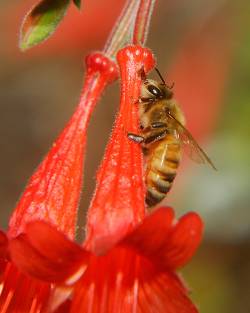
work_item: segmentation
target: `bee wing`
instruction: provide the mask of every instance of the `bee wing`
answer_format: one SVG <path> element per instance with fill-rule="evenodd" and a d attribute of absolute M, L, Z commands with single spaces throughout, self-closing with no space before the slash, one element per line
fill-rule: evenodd
<path fill-rule="evenodd" d="M 178 138 L 183 145 L 186 149 L 185 149 L 190 158 L 197 163 L 208 164 L 215 170 L 217 170 L 213 163 L 207 155 L 198 144 L 193 137 L 189 131 L 174 117 L 169 113 L 168 114 L 169 118 L 171 119 L 171 123 L 174 123 L 176 126 L 177 134 Z"/>

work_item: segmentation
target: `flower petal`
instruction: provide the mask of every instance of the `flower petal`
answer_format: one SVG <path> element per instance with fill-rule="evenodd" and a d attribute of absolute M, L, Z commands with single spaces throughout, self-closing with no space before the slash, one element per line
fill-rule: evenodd
<path fill-rule="evenodd" d="M 189 261 L 196 251 L 201 242 L 203 231 L 203 223 L 199 215 L 193 212 L 190 212 L 183 216 L 179 220 L 173 229 L 167 241 L 161 256 L 162 260 L 168 267 L 176 269 L 185 265 Z"/>
<path fill-rule="evenodd" d="M 45 222 L 41 221 L 34 221 L 36 222 L 29 223 L 26 228 L 26 235 L 31 245 L 41 254 L 50 260 L 56 260 L 60 255 L 60 262 L 73 262 L 77 262 L 83 258 L 87 257 L 88 253 L 83 250 L 80 246 L 71 241 L 61 232 L 57 231 L 57 229 L 49 224 Z"/>
<path fill-rule="evenodd" d="M 0 231 L 0 285 L 2 282 L 4 277 L 4 273 L 8 262 L 8 239 L 6 235 L 3 231 Z"/>
<path fill-rule="evenodd" d="M 151 279 L 145 279 L 142 283 L 142 285 L 139 291 L 138 302 L 139 309 L 135 312 L 142 313 L 181 313 L 198 313 L 197 309 L 187 296 L 187 292 L 181 285 L 179 278 L 175 275 L 167 272 L 163 273 L 157 273 L 156 271 Z"/>
<path fill-rule="evenodd" d="M 92 257 L 88 268 L 76 286 L 72 301 L 71 313 L 82 312 L 92 312 L 99 313 L 103 312 L 116 313 L 180 313 L 194 313 L 198 311 L 188 298 L 186 289 L 183 285 L 178 276 L 169 271 L 161 271 L 148 259 L 138 255 L 136 252 L 126 248 L 119 247 L 112 250 L 108 255 L 101 257 Z"/>
<path fill-rule="evenodd" d="M 59 232 L 54 228 L 44 222 L 32 222 L 27 227 L 27 235 L 20 235 L 16 238 L 11 240 L 9 246 L 11 257 L 13 261 L 21 271 L 23 271 L 37 278 L 52 282 L 62 282 L 67 280 L 81 268 L 88 259 L 88 253 L 76 244 L 67 239 L 65 235 Z"/>
<path fill-rule="evenodd" d="M 0 259 L 5 259 L 5 258 L 7 254 L 8 243 L 8 239 L 6 235 L 3 231 L 0 231 Z"/>
<path fill-rule="evenodd" d="M 121 241 L 121 244 L 129 245 L 137 250 L 137 251 L 150 258 L 156 256 L 165 244 L 168 234 L 172 228 L 173 224 L 174 216 L 174 212 L 171 208 L 163 207 L 156 210 L 151 214 L 147 216 L 139 226 Z"/>
<path fill-rule="evenodd" d="M 70 311 L 71 301 L 69 300 L 67 300 L 62 304 L 54 311 L 52 312 L 55 313 L 69 313 Z"/>
<path fill-rule="evenodd" d="M 141 254 L 151 259 L 156 264 L 162 268 L 168 268 L 173 269 L 185 265 L 193 255 L 198 247 L 202 238 L 203 224 L 201 218 L 195 213 L 189 213 L 184 216 L 174 225 L 174 213 L 172 209 L 168 208 L 160 208 L 146 218 L 141 225 L 140 225 L 120 243 L 131 246 L 132 247 Z"/>
<path fill-rule="evenodd" d="M 4 282 L 1 293 L 0 300 L 0 312 L 9 313 L 25 313 L 44 312 L 47 305 L 47 301 L 49 297 L 50 287 L 49 283 L 40 282 L 20 273 L 14 265 L 10 263 L 8 263 L 4 276 Z"/>

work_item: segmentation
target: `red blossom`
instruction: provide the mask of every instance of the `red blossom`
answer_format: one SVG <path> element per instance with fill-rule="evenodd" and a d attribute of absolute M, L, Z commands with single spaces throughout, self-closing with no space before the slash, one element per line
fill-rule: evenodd
<path fill-rule="evenodd" d="M 31 178 L 10 220 L 8 234 L 9 238 L 13 238 L 21 233 L 25 233 L 27 223 L 34 220 L 41 220 L 46 221 L 54 225 L 72 240 L 75 236 L 77 211 L 80 194 L 82 186 L 82 172 L 84 157 L 87 125 L 92 111 L 100 95 L 107 84 L 114 80 L 117 76 L 116 66 L 111 60 L 100 53 L 90 54 L 86 59 L 87 72 L 79 105 L 68 124 L 53 145 L 50 151 Z M 3 260 L 1 264 L 2 281 L 4 282 L 0 298 L 0 312 L 38 312 L 46 307 L 50 290 L 50 284 L 35 281 L 27 276 L 20 273 L 10 261 L 6 266 L 7 260 L 3 258 L 7 255 L 8 244 L 7 240 L 3 234 L 1 237 L 1 256 Z M 30 297 L 25 297 L 25 301 L 23 301 L 23 293 L 30 292 Z M 18 303 L 22 300 L 22 304 Z"/>
<path fill-rule="evenodd" d="M 60 308 L 66 312 L 139 312 L 143 313 L 152 312 L 179 312 L 196 313 L 197 309 L 188 298 L 188 291 L 176 273 L 176 269 L 186 264 L 196 251 L 201 239 L 203 224 L 197 213 L 190 213 L 183 217 L 179 221 L 175 221 L 173 210 L 169 208 L 161 208 L 145 218 L 144 189 L 142 178 L 142 156 L 141 150 L 138 146 L 127 139 L 127 131 L 136 131 L 138 127 L 138 116 L 136 101 L 139 95 L 141 79 L 138 73 L 142 66 L 148 71 L 154 64 L 153 56 L 149 50 L 138 46 L 130 46 L 121 50 L 118 54 L 122 82 L 120 111 L 102 164 L 98 174 L 96 191 L 88 213 L 87 230 L 87 238 L 82 248 L 44 221 L 32 222 L 26 226 L 26 233 L 11 240 L 9 249 L 11 257 L 20 270 L 40 280 L 55 284 L 54 297 L 51 298 L 50 308 L 56 309 L 71 293 L 70 304 L 68 299 Z"/>
<path fill-rule="evenodd" d="M 200 243 L 203 224 L 197 213 L 190 213 L 182 217 L 179 221 L 175 223 L 173 210 L 169 208 L 162 208 L 145 218 L 141 224 L 103 255 L 99 256 L 88 252 L 59 233 L 52 227 L 43 222 L 33 222 L 27 228 L 26 238 L 19 236 L 11 241 L 10 246 L 11 255 L 21 270 L 26 272 L 35 277 L 46 281 L 56 283 L 60 290 L 63 282 L 66 288 L 72 286 L 72 302 L 70 312 L 153 312 L 157 313 L 170 312 L 198 312 L 188 297 L 188 291 L 176 273 L 175 269 L 186 264 L 194 253 Z"/>
<path fill-rule="evenodd" d="M 20 233 L 25 231 L 25 225 L 31 220 L 41 219 L 53 223 L 63 232 L 73 239 L 75 234 L 77 211 L 81 188 L 82 188 L 82 172 L 86 139 L 86 131 L 91 113 L 105 86 L 117 76 L 116 67 L 113 62 L 106 57 L 99 53 L 90 54 L 86 59 L 87 72 L 79 105 L 68 124 L 53 145 L 50 151 L 31 178 L 10 220 L 8 233 L 10 237 L 14 237 Z"/>
<path fill-rule="evenodd" d="M 111 139 L 106 150 L 103 162 L 98 173 L 96 191 L 94 196 L 88 213 L 86 246 L 93 251 L 100 253 L 99 249 L 105 249 L 105 245 L 111 245 L 118 240 L 133 227 L 144 218 L 145 211 L 144 196 L 143 169 L 143 164 L 141 148 L 130 141 L 127 137 L 128 131 L 138 132 L 138 109 L 136 103 L 140 94 L 141 78 L 138 71 L 143 67 L 147 71 L 154 66 L 154 60 L 152 54 L 148 49 L 137 46 L 131 46 L 120 50 L 117 57 L 120 68 L 120 72 L 122 85 L 121 90 L 121 101 L 119 113 L 114 128 Z"/>

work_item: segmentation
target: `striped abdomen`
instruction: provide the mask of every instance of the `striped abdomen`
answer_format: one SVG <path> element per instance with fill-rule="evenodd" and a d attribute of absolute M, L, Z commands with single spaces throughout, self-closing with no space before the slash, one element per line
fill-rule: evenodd
<path fill-rule="evenodd" d="M 146 186 L 147 190 L 146 195 L 146 204 L 150 207 L 154 206 L 164 199 L 166 195 L 171 188 L 174 179 L 176 175 L 177 169 L 179 165 L 181 155 L 180 146 L 179 142 L 173 134 L 167 134 L 163 139 L 152 144 L 149 148 L 148 153 L 148 157 L 146 175 Z"/>

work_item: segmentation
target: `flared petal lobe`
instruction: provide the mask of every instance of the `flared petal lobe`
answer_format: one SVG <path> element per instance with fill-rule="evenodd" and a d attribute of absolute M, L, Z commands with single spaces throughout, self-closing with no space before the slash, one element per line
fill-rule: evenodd
<path fill-rule="evenodd" d="M 66 236 L 58 232 L 55 228 L 41 221 L 39 222 L 34 222 L 27 225 L 25 235 L 20 235 L 16 238 L 10 241 L 9 248 L 13 260 L 18 260 L 18 266 L 20 267 L 21 271 L 44 281 L 53 282 L 61 282 L 65 281 L 87 262 L 89 257 L 89 253 L 85 251 L 71 241 L 67 240 Z"/>
<path fill-rule="evenodd" d="M 179 221 L 174 221 L 174 213 L 172 209 L 163 207 L 154 212 L 149 218 L 144 220 L 145 221 L 123 240 L 123 244 L 127 244 L 135 249 L 144 256 L 149 258 L 157 264 L 160 268 L 174 270 L 186 264 L 194 254 L 200 243 L 203 231 L 203 223 L 200 217 L 195 213 L 191 212 L 181 217 Z"/>
<path fill-rule="evenodd" d="M 181 262 L 186 263 L 196 250 L 202 234 L 202 223 L 199 217 L 194 213 L 188 214 L 179 221 L 175 223 L 173 210 L 169 208 L 161 208 L 143 220 L 141 224 L 110 251 L 104 256 L 92 256 L 86 271 L 76 286 L 72 304 L 72 312 L 93 312 L 98 313 L 102 312 L 119 313 L 125 312 L 144 313 L 177 313 L 181 312 L 186 313 L 193 313 L 198 312 L 196 307 L 192 303 L 188 297 L 188 291 L 173 269 L 180 265 Z M 197 240 L 193 242 L 193 234 L 196 234 Z M 191 227 L 187 232 L 187 226 Z M 184 252 L 182 255 L 182 248 Z"/>
<path fill-rule="evenodd" d="M 143 222 L 104 255 L 100 256 L 88 252 L 69 240 L 50 226 L 42 222 L 34 222 L 27 226 L 28 233 L 25 237 L 21 236 L 11 241 L 10 246 L 11 255 L 19 269 L 39 278 L 59 284 L 59 289 L 62 284 L 73 287 L 71 312 L 111 312 L 159 313 L 167 312 L 174 313 L 181 312 L 194 313 L 198 311 L 188 297 L 188 291 L 175 272 L 175 268 L 185 264 L 195 252 L 201 237 L 203 228 L 200 218 L 194 213 L 189 213 L 178 221 L 175 220 L 173 210 L 169 208 L 161 208 L 145 218 Z M 46 235 L 40 236 L 35 230 L 49 234 L 50 240 L 43 246 Z M 18 251 L 25 251 L 24 257 Z M 36 268 L 32 263 L 33 255 Z M 35 256 L 42 256 L 38 261 Z M 66 272 L 62 273 L 64 264 Z"/>

